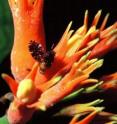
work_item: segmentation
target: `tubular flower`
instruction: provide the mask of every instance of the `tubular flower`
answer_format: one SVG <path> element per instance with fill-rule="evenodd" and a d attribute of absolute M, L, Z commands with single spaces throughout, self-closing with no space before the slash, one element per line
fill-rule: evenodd
<path fill-rule="evenodd" d="M 104 87 L 98 80 L 90 77 L 90 74 L 97 69 L 101 67 L 103 63 L 103 59 L 98 59 L 111 50 L 117 48 L 117 23 L 114 23 L 111 27 L 104 29 L 108 18 L 108 13 L 105 17 L 103 22 L 99 29 L 96 27 L 98 23 L 99 19 L 101 15 L 101 10 L 95 15 L 94 19 L 90 28 L 88 26 L 88 11 L 85 12 L 84 21 L 83 26 L 82 26 L 74 32 L 71 28 L 72 22 L 70 22 L 57 46 L 51 51 L 47 51 L 45 47 L 45 38 L 43 26 L 43 17 L 42 13 L 43 5 L 44 0 L 8 0 L 12 11 L 14 23 L 15 32 L 14 43 L 11 55 L 11 69 L 15 79 L 14 79 L 6 74 L 2 75 L 3 79 L 7 82 L 14 96 L 14 100 L 10 105 L 7 112 L 7 116 L 10 124 L 24 124 L 28 122 L 31 118 L 33 114 L 36 110 L 41 110 L 45 111 L 49 108 L 53 106 L 57 103 L 69 97 L 73 93 L 78 91 L 82 88 L 86 89 L 86 92 L 92 91 L 96 88 L 101 85 Z M 64 110 L 64 114 L 67 113 L 72 114 L 70 113 L 73 109 L 74 111 L 73 115 L 75 115 L 70 123 L 71 124 L 89 124 L 94 117 L 103 110 L 103 107 L 94 107 L 95 104 L 102 102 L 102 100 L 98 100 L 91 103 L 88 103 L 84 105 L 80 104 L 73 105 L 73 106 Z M 78 122 L 76 118 L 80 117 L 81 113 L 90 114 L 85 118 Z"/>
<path fill-rule="evenodd" d="M 9 4 L 12 12 L 14 24 L 14 32 L 15 30 L 14 39 L 14 43 L 11 55 L 11 69 L 14 76 L 17 81 L 21 80 L 28 74 L 32 67 L 35 61 L 34 60 L 31 56 L 28 50 L 28 45 L 30 40 L 34 40 L 39 42 L 40 43 L 45 47 L 45 36 L 43 24 L 43 0 L 9 0 Z M 27 60 L 29 60 L 28 64 L 27 61 Z"/>
<path fill-rule="evenodd" d="M 60 116 L 64 115 L 65 117 L 65 115 L 69 116 L 73 116 L 73 118 L 70 122 L 69 124 L 89 124 L 96 115 L 97 114 L 105 108 L 101 107 L 93 107 L 96 105 L 102 102 L 103 100 L 98 99 L 98 100 L 93 101 L 93 102 L 82 104 L 77 104 L 69 106 L 60 111 L 60 112 L 56 114 L 56 116 Z M 87 115 L 88 114 L 90 115 L 86 116 L 86 118 L 82 119 L 84 120 L 78 121 L 78 117 L 79 118 L 84 115 Z"/>
<path fill-rule="evenodd" d="M 89 78 L 90 73 L 101 66 L 103 62 L 103 60 L 94 59 L 90 60 L 87 60 L 87 59 L 89 55 L 89 52 L 88 54 L 83 56 L 80 60 L 74 63 L 70 69 L 66 72 L 65 70 L 58 74 L 54 76 L 49 80 L 46 83 L 46 84 L 37 85 L 37 83 L 34 83 L 34 78 L 38 68 L 38 63 L 35 63 L 35 64 L 32 70 L 22 81 L 18 83 L 13 79 L 4 73 L 2 76 L 7 82 L 11 89 L 14 94 L 14 100 L 11 104 L 9 108 L 7 113 L 8 115 L 9 122 L 13 124 L 18 123 L 25 123 L 29 120 L 31 116 L 34 112 L 36 110 L 45 110 L 50 107 L 51 107 L 58 102 L 62 100 L 65 96 L 69 95 L 72 91 L 74 91 L 84 85 L 89 83 L 93 83 L 93 84 L 98 82 L 98 80 Z M 89 62 L 88 65 L 84 66 L 83 65 L 87 63 L 87 61 Z M 25 115 L 23 114 L 26 114 L 26 117 L 24 117 Z M 15 117 L 16 115 L 16 119 Z"/>

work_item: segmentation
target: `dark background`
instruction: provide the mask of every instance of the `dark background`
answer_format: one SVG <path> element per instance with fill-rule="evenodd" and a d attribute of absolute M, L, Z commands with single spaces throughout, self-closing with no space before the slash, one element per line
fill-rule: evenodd
<path fill-rule="evenodd" d="M 49 42 L 51 43 L 56 41 L 57 42 L 58 42 L 60 38 L 66 27 L 71 20 L 73 21 L 73 30 L 74 28 L 76 29 L 83 24 L 83 20 L 84 14 L 86 9 L 89 10 L 89 25 L 92 20 L 94 16 L 97 12 L 97 11 L 101 9 L 102 11 L 101 22 L 105 15 L 105 14 L 110 13 L 110 15 L 107 26 L 111 25 L 112 24 L 116 21 L 117 17 L 117 7 L 116 0 L 80 0 L 45 0 L 44 14 L 45 30 L 46 28 L 47 43 Z"/>
<path fill-rule="evenodd" d="M 100 24 L 107 12 L 111 13 L 108 21 L 107 26 L 112 25 L 117 19 L 117 7 L 116 0 L 45 0 L 44 11 L 44 20 L 46 36 L 46 40 L 47 48 L 50 49 L 53 43 L 55 46 L 60 39 L 66 27 L 71 20 L 73 21 L 73 25 L 72 27 L 73 29 L 77 29 L 79 27 L 83 24 L 83 19 L 85 11 L 87 8 L 89 11 L 89 25 L 93 19 L 94 15 L 96 14 L 98 10 L 102 9 L 102 15 L 99 24 Z M 95 72 L 94 72 L 93 76 L 98 77 L 99 77 L 104 74 L 107 74 L 115 72 L 117 69 L 117 50 L 115 50 L 104 56 L 104 60 L 105 59 L 103 67 Z M 0 65 L 0 74 L 4 72 L 10 74 L 11 74 L 10 69 L 10 58 L 8 54 L 7 56 L 4 60 Z M 117 113 L 117 107 L 116 109 L 117 101 L 117 97 L 113 96 L 114 101 L 111 102 L 107 104 L 105 104 L 110 112 L 114 112 Z M 7 86 L 4 81 L 0 78 L 0 96 L 9 90 Z M 112 96 L 108 94 L 105 95 L 108 95 L 111 100 Z M 12 21 L 8 22 L 6 22 L 12 24 Z M 93 97 L 95 98 L 95 96 L 90 96 L 90 98 Z M 107 99 L 106 101 L 108 102 L 109 100 Z M 97 97 L 100 98 L 100 96 Z M 103 96 L 104 98 L 106 97 L 104 96 Z M 5 0 L 0 0 L 3 1 Z M 109 106 L 112 105 L 111 107 Z"/>

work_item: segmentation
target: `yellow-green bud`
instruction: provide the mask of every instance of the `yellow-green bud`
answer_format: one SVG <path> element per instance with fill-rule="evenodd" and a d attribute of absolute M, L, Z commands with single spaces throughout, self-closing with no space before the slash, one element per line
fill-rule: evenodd
<path fill-rule="evenodd" d="M 22 80 L 19 84 L 18 88 L 17 93 L 16 95 L 19 100 L 24 103 L 29 103 L 33 102 L 34 98 L 35 100 L 36 92 L 36 88 L 33 81 L 30 79 L 26 79 Z"/>

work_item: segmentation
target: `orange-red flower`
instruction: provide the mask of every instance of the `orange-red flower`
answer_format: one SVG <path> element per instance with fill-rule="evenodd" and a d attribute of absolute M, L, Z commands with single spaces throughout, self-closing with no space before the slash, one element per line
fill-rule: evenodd
<path fill-rule="evenodd" d="M 10 7 L 12 12 L 14 25 L 14 42 L 12 51 L 11 56 L 11 69 L 14 76 L 17 81 L 21 80 L 28 74 L 32 67 L 35 61 L 34 60 L 31 56 L 28 50 L 28 45 L 31 39 L 39 42 L 40 43 L 45 47 L 45 36 L 43 24 L 43 4 L 44 0 L 9 0 Z"/>
<path fill-rule="evenodd" d="M 39 71 L 41 64 L 34 59 L 31 55 L 29 49 L 29 45 L 30 41 L 34 41 L 41 44 L 45 49 L 45 37 L 43 25 L 43 17 L 42 13 L 43 7 L 43 0 L 9 0 L 9 1 L 13 16 L 15 32 L 14 43 L 11 55 L 11 69 L 15 79 L 5 74 L 1 76 L 5 79 L 14 95 L 14 100 L 11 104 L 9 108 L 7 113 L 10 124 L 15 124 L 26 123 L 32 116 L 35 110 L 45 110 L 60 101 L 65 97 L 82 87 L 86 84 L 92 84 L 98 83 L 98 80 L 90 78 L 90 75 L 93 71 L 102 66 L 104 60 L 98 58 L 105 54 L 111 50 L 117 48 L 117 23 L 113 24 L 113 25 L 106 29 L 105 28 L 106 23 L 108 18 L 108 14 L 106 15 L 102 24 L 99 29 L 96 27 L 98 22 L 101 15 L 101 10 L 97 13 L 94 19 L 90 28 L 88 26 L 88 11 L 85 12 L 84 21 L 83 26 L 82 26 L 74 32 L 71 28 L 72 22 L 70 22 L 57 46 L 53 50 L 55 55 L 50 67 L 46 68 L 44 75 Z M 78 122 L 78 124 L 85 124 L 90 122 L 90 120 L 100 111 L 94 111 L 89 115 L 82 121 Z M 69 124 L 77 124 L 74 120 Z"/>

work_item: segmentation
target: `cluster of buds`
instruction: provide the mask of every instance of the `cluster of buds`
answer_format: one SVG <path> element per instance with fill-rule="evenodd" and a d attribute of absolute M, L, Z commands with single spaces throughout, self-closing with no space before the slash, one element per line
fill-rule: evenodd
<path fill-rule="evenodd" d="M 88 26 L 88 11 L 86 10 L 84 18 L 84 22 L 82 26 L 75 31 L 71 29 L 72 22 L 70 22 L 65 31 L 61 39 L 52 51 L 46 51 L 45 42 L 45 37 L 43 23 L 43 4 L 44 0 L 9 0 L 10 7 L 12 11 L 14 23 L 15 32 L 14 41 L 13 47 L 11 55 L 11 69 L 14 76 L 14 79 L 6 74 L 2 75 L 3 79 L 7 82 L 13 94 L 14 98 L 7 111 L 8 120 L 10 124 L 26 124 L 31 118 L 35 111 L 45 111 L 49 108 L 60 102 L 63 102 L 77 96 L 78 94 L 92 92 L 99 88 L 103 90 L 106 90 L 110 88 L 117 88 L 116 81 L 117 83 L 117 75 L 116 73 L 109 76 L 105 76 L 100 79 L 91 78 L 90 75 L 92 72 L 99 68 L 103 65 L 103 59 L 99 58 L 106 54 L 110 51 L 117 48 L 117 23 L 114 23 L 111 27 L 105 28 L 108 18 L 108 13 L 105 17 L 100 27 L 98 29 L 97 26 L 98 22 L 101 15 L 101 10 L 98 11 L 93 20 L 90 29 Z M 117 118 L 111 118 L 115 115 L 102 112 L 105 107 L 94 107 L 104 101 L 97 98 L 98 99 L 94 101 L 89 103 L 80 104 L 80 103 L 66 107 L 59 112 L 54 115 L 57 116 L 73 116 L 73 118 L 69 124 L 88 124 L 94 119 L 96 115 L 101 116 L 106 116 L 108 124 L 116 122 Z M 82 115 L 84 118 L 79 120 Z"/>

